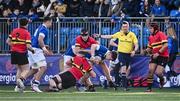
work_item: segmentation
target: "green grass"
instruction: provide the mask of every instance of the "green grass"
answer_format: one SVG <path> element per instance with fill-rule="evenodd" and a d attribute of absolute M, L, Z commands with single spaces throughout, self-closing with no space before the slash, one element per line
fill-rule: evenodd
<path fill-rule="evenodd" d="M 72 88 L 58 92 L 53 92 L 35 93 L 30 91 L 28 87 L 24 93 L 17 93 L 13 91 L 13 87 L 11 86 L 0 86 L 0 101 L 180 101 L 180 88 L 165 88 L 161 89 L 155 88 L 152 90 L 155 92 L 147 93 L 144 92 L 145 88 L 131 88 L 129 89 L 131 90 L 126 92 L 121 90 L 120 88 L 116 91 L 110 88 L 108 89 L 103 89 L 99 87 L 96 87 L 96 92 L 79 92 Z"/>

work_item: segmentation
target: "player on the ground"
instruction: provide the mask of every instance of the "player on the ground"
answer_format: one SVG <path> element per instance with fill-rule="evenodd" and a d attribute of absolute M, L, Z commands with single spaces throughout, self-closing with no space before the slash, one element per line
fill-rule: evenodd
<path fill-rule="evenodd" d="M 96 75 L 88 61 L 83 55 L 78 53 L 75 57 L 71 58 L 71 60 L 67 61 L 67 65 L 68 64 L 72 65 L 71 68 L 68 68 L 67 71 L 59 73 L 49 80 L 49 89 L 52 91 L 58 91 L 60 90 L 69 88 L 76 85 L 76 81 L 80 80 L 83 76 L 86 76 L 87 79 L 89 76 L 94 77 L 96 77 Z"/>

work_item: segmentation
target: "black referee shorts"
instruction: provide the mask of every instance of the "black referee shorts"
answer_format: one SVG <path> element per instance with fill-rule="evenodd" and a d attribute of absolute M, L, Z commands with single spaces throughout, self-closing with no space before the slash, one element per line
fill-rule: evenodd
<path fill-rule="evenodd" d="M 28 61 L 28 57 L 27 53 L 21 53 L 15 52 L 11 52 L 11 64 L 22 65 L 28 64 L 29 62 Z"/>

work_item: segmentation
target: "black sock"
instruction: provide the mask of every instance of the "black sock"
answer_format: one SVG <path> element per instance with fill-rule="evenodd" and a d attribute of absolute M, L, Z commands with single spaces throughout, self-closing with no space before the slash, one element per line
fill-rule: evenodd
<path fill-rule="evenodd" d="M 152 76 L 148 76 L 147 81 L 148 85 L 148 89 L 152 89 L 153 77 Z"/>
<path fill-rule="evenodd" d="M 23 77 L 19 78 L 22 79 L 20 80 L 24 82 L 25 80 Z"/>
<path fill-rule="evenodd" d="M 128 86 L 127 82 L 126 73 L 122 73 L 122 84 L 124 88 L 127 88 Z"/>

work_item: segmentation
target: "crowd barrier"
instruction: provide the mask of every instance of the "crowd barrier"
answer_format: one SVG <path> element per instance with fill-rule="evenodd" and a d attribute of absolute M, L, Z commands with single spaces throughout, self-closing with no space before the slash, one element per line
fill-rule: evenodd
<path fill-rule="evenodd" d="M 64 52 L 70 44 L 70 43 L 75 37 L 79 35 L 82 28 L 85 28 L 89 30 L 90 35 L 95 34 L 93 33 L 107 34 L 111 34 L 115 33 L 119 31 L 121 26 L 121 23 L 123 19 L 119 18 L 114 19 L 113 23 L 111 20 L 113 19 L 107 17 L 105 18 L 85 18 L 87 17 L 81 18 L 73 18 L 69 17 L 71 18 L 58 18 L 57 20 L 53 21 L 52 27 L 50 29 L 48 36 L 48 42 L 51 48 L 54 52 L 55 53 L 59 54 Z M 141 18 L 137 17 L 139 18 L 132 18 L 124 19 L 129 21 L 130 25 L 130 30 L 135 33 L 139 41 L 139 52 L 144 48 L 147 46 L 148 38 L 150 34 L 149 30 L 147 26 L 146 21 L 147 18 Z M 6 40 L 11 31 L 15 28 L 19 26 L 17 20 L 7 23 L 6 21 L 7 19 L 2 20 L 1 18 L 0 27 L 0 53 L 3 54 L 9 53 L 9 46 L 6 44 Z M 158 23 L 159 21 L 160 30 L 166 33 L 166 29 L 168 25 L 172 25 L 176 32 L 178 39 L 180 39 L 180 18 L 172 20 L 168 23 L 164 21 L 166 19 L 164 18 L 159 18 Z M 43 22 L 30 22 L 28 28 L 28 29 L 32 36 L 36 29 Z M 105 39 L 96 39 L 101 42 L 99 43 L 103 45 L 104 45 L 108 47 L 109 40 Z"/>

